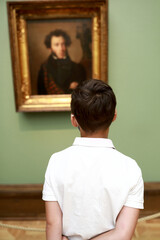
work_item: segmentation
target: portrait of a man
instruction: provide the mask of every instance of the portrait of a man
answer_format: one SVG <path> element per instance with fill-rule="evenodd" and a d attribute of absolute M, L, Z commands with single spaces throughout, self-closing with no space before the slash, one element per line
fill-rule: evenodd
<path fill-rule="evenodd" d="M 46 47 L 50 49 L 50 54 L 48 58 L 41 66 L 38 76 L 38 94 L 68 94 L 72 92 L 72 90 L 76 88 L 79 83 L 85 80 L 86 80 L 86 73 L 84 68 L 80 63 L 76 63 L 71 60 L 68 53 L 67 48 L 67 47 L 71 45 L 71 40 L 69 35 L 64 31 L 60 29 L 56 29 L 56 30 L 50 32 L 46 37 L 44 42 Z"/>
<path fill-rule="evenodd" d="M 31 92 L 32 95 L 41 95 L 64 94 L 71 94 L 73 90 L 78 86 L 78 84 L 87 79 L 92 77 L 92 54 L 91 50 L 92 46 L 91 32 L 92 24 L 90 19 L 61 19 L 57 20 L 35 20 L 27 21 L 28 40 L 29 58 L 30 70 Z"/>

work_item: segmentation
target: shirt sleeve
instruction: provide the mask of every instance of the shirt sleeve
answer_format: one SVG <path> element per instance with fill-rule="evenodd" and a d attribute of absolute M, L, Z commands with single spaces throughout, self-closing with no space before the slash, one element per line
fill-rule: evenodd
<path fill-rule="evenodd" d="M 57 201 L 57 198 L 55 192 L 55 185 L 53 181 L 53 177 L 54 171 L 52 171 L 52 177 L 51 174 L 51 168 L 52 166 L 51 161 L 50 159 L 45 175 L 45 179 L 43 187 L 42 195 L 42 199 L 45 201 Z"/>
<path fill-rule="evenodd" d="M 131 207 L 139 209 L 143 209 L 145 207 L 143 206 L 144 200 L 144 183 L 143 181 L 142 176 L 141 174 L 137 182 L 130 190 L 125 204 L 123 205 L 130 207 Z"/>

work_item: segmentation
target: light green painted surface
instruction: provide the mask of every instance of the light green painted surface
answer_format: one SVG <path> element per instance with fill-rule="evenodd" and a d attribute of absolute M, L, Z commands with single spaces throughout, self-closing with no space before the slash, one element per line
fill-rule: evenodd
<path fill-rule="evenodd" d="M 160 117 L 160 96 L 159 92 L 160 86 L 160 0 L 109 0 L 109 82 L 115 91 L 118 103 L 118 116 L 117 120 L 110 129 L 110 135 L 117 149 L 130 156 L 136 160 L 142 169 L 143 175 L 145 181 L 160 181 L 160 149 L 159 145 Z M 15 113 L 13 85 L 10 54 L 6 0 L 0 0 L 0 74 L 0 80 L 1 84 L 0 93 L 0 107 L 1 111 L 0 126 L 0 183 L 6 184 L 35 183 L 42 183 L 44 179 L 44 174 L 47 163 L 50 156 L 53 152 L 58 151 L 72 144 L 75 136 L 80 134 L 70 125 L 70 116 L 69 112 L 59 113 Z"/>

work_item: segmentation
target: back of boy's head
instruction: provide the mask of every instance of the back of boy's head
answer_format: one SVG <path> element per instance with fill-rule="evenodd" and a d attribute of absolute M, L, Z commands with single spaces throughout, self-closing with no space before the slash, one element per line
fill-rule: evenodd
<path fill-rule="evenodd" d="M 92 79 L 87 81 L 86 81 L 81 84 L 73 91 L 71 99 L 71 111 L 74 115 L 78 123 L 82 129 L 86 132 L 94 132 L 98 130 L 103 130 L 107 129 L 110 125 L 113 119 L 115 112 L 116 102 L 116 98 L 114 93 L 111 87 L 106 83 L 100 80 Z"/>

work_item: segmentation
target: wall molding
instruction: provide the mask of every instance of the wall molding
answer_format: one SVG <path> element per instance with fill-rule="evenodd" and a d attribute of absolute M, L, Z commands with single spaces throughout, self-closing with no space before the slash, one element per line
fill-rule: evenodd
<path fill-rule="evenodd" d="M 140 217 L 151 215 L 156 213 L 160 212 L 160 182 L 145 182 L 144 185 L 144 209 L 140 211 Z"/>
<path fill-rule="evenodd" d="M 43 185 L 41 184 L 24 184 L 22 185 L 0 185 L 0 220 L 11 220 L 9 219 L 18 220 L 23 219 L 28 220 L 45 219 L 45 210 L 44 203 L 42 199 L 42 189 Z M 145 191 L 144 195 L 145 201 L 145 209 L 140 211 L 140 217 L 141 217 L 153 214 L 160 212 L 160 182 L 147 182 L 143 185 L 145 185 Z"/>
<path fill-rule="evenodd" d="M 29 219 L 27 220 L 36 219 L 44 219 L 45 217 L 45 210 L 44 203 L 42 199 L 42 184 L 33 184 L 27 185 L 29 184 L 24 184 L 22 185 L 0 185 L 0 219 Z"/>

